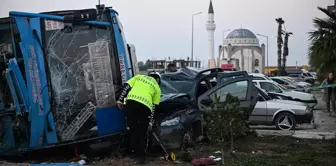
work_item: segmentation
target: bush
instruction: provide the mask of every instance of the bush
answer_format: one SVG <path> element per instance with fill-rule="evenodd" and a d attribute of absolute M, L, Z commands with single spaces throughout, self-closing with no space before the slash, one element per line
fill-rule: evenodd
<path fill-rule="evenodd" d="M 238 98 L 228 94 L 226 98 L 224 103 L 220 103 L 218 97 L 214 102 L 212 112 L 208 115 L 206 119 L 207 135 L 210 141 L 214 143 L 224 143 L 230 141 L 231 145 L 231 150 L 233 150 L 233 144 L 234 140 L 247 136 L 251 131 L 245 117 L 242 112 Z"/>

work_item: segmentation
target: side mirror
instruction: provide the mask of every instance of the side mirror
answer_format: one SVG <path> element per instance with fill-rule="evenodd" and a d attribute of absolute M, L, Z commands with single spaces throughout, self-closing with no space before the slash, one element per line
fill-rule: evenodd
<path fill-rule="evenodd" d="M 213 101 L 208 95 L 207 97 L 201 100 L 200 102 L 202 105 L 209 106 L 213 103 Z"/>

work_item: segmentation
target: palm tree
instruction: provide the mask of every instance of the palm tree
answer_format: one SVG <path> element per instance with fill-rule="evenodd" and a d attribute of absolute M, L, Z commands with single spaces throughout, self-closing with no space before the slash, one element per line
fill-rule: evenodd
<path fill-rule="evenodd" d="M 285 71 L 286 71 L 286 63 L 287 57 L 289 53 L 288 46 L 288 40 L 290 35 L 294 35 L 293 34 L 292 32 L 285 32 L 284 42 L 283 49 L 283 57 L 282 61 L 283 59 L 282 66 L 282 70 Z"/>
<path fill-rule="evenodd" d="M 314 26 L 316 27 L 316 30 L 309 32 L 310 41 L 311 41 L 309 49 L 309 63 L 311 67 L 317 69 L 320 76 L 325 74 L 329 72 L 335 72 L 336 66 L 336 14 L 324 8 L 317 8 L 325 14 L 326 14 L 327 18 L 317 18 L 313 19 Z"/>
<path fill-rule="evenodd" d="M 284 24 L 284 20 L 282 18 L 278 18 L 276 19 L 275 19 L 278 24 L 278 29 L 277 40 L 278 52 L 277 50 L 278 56 L 278 75 L 281 74 L 279 75 L 283 75 L 283 72 L 281 64 L 281 54 L 282 50 L 281 50 L 283 42 L 282 35 L 283 33 L 282 28 L 282 24 Z"/>

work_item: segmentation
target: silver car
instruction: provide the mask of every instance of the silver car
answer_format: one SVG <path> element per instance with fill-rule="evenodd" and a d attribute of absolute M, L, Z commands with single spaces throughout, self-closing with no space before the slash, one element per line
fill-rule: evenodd
<path fill-rule="evenodd" d="M 273 81 L 263 80 L 253 80 L 254 83 L 256 87 L 258 87 L 266 91 L 267 93 L 272 94 L 276 96 L 281 96 L 288 99 L 295 101 L 302 102 L 308 105 L 312 108 L 316 107 L 317 101 L 316 97 L 312 94 L 302 92 L 294 91 L 285 87 Z"/>
<path fill-rule="evenodd" d="M 311 108 L 303 103 L 294 101 L 286 100 L 273 99 L 266 93 L 261 89 L 257 87 L 258 93 L 259 95 L 257 104 L 256 104 L 252 113 L 249 119 L 249 123 L 252 125 L 276 125 L 277 129 L 286 130 L 294 130 L 297 124 L 309 123 L 313 123 L 313 113 Z"/>

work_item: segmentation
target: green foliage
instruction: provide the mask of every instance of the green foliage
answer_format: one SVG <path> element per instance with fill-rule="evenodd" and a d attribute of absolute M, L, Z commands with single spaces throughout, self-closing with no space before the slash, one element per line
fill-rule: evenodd
<path fill-rule="evenodd" d="M 212 111 L 206 119 L 207 135 L 211 142 L 218 143 L 223 143 L 226 141 L 231 140 L 231 143 L 238 138 L 246 136 L 250 131 L 248 124 L 245 120 L 245 116 L 242 114 L 239 101 L 237 97 L 233 97 L 230 93 L 226 97 L 226 98 L 224 103 L 220 103 L 218 96 L 214 102 Z"/>
<path fill-rule="evenodd" d="M 149 59 L 144 63 L 143 61 L 139 61 L 138 64 L 140 72 L 141 71 L 146 71 L 147 69 L 151 69 L 152 68 L 152 64 Z"/>
<path fill-rule="evenodd" d="M 313 21 L 316 30 L 310 32 L 310 41 L 311 41 L 309 49 L 309 63 L 311 67 L 317 69 L 320 74 L 324 76 L 329 72 L 336 72 L 336 44 L 336 13 L 331 12 L 326 9 L 318 7 L 318 9 L 328 16 L 325 18 L 315 18 Z"/>

